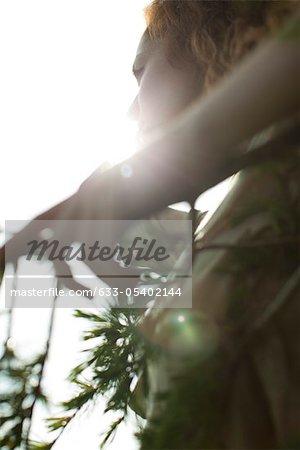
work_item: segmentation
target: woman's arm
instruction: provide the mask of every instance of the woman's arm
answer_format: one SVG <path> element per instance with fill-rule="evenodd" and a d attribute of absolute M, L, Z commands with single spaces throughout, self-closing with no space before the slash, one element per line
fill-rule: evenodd
<path fill-rule="evenodd" d="M 92 192 L 92 210 L 101 216 L 103 209 L 97 207 L 97 197 L 103 201 L 100 191 L 109 185 L 106 208 L 112 207 L 112 214 L 123 217 L 128 214 L 133 218 L 143 215 L 177 201 L 194 198 L 228 174 L 223 172 L 229 160 L 239 157 L 237 146 L 263 129 L 295 113 L 300 110 L 300 32 L 291 39 L 276 37 L 263 45 L 222 82 L 213 94 L 197 101 L 174 122 L 164 130 L 139 153 L 125 163 L 131 168 L 132 176 L 128 178 L 122 176 L 122 165 L 116 167 L 105 177 L 91 177 L 82 186 L 79 194 L 87 199 Z M 300 29 L 300 18 L 297 25 Z"/>
<path fill-rule="evenodd" d="M 299 33 L 292 39 L 281 39 L 276 37 L 265 44 L 244 62 L 210 95 L 206 99 L 198 100 L 167 128 L 163 130 L 136 155 L 103 174 L 98 175 L 97 171 L 85 181 L 75 195 L 38 217 L 43 219 L 138 219 L 175 202 L 186 200 L 192 201 L 202 192 L 231 174 L 228 162 L 232 161 L 233 172 L 238 169 L 236 162 L 240 157 L 238 145 L 264 128 L 293 114 L 300 110 L 300 38 Z M 21 243 L 35 232 L 34 225 L 30 224 L 9 243 L 15 250 L 16 255 L 21 253 Z M 2 268 L 4 264 L 4 250 L 0 255 Z"/>

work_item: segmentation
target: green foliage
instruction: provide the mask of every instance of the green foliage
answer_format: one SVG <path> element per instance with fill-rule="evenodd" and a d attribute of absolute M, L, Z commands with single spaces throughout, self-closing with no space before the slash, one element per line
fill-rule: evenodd
<path fill-rule="evenodd" d="M 299 40 L 300 38 L 300 21 L 299 17 L 297 17 L 292 20 L 284 27 L 281 29 L 277 35 L 278 39 L 285 41 L 292 41 Z"/>
<path fill-rule="evenodd" d="M 31 441 L 29 444 L 28 450 L 50 450 L 52 446 L 52 443 L 42 443 Z"/>
<path fill-rule="evenodd" d="M 299 245 L 299 208 L 300 192 L 292 184 L 291 171 L 298 166 L 291 161 L 289 169 L 282 164 L 269 164 L 256 170 L 271 174 L 274 185 L 274 194 L 272 198 L 253 199 L 245 205 L 239 205 L 238 215 L 233 218 L 233 226 L 247 224 L 247 219 L 258 217 L 264 214 L 264 225 L 252 230 L 246 227 L 244 236 L 229 249 L 217 272 L 222 283 L 222 276 L 231 281 L 225 318 L 222 319 L 219 344 L 204 361 L 195 354 L 181 364 L 181 371 L 169 381 L 169 390 L 156 398 L 157 414 L 148 421 L 147 427 L 138 434 L 141 450 L 152 449 L 160 450 L 165 449 L 226 448 L 226 437 L 228 432 L 226 415 L 234 409 L 232 394 L 235 388 L 235 376 L 242 367 L 246 368 L 242 376 L 247 389 L 258 394 L 249 405 L 247 401 L 248 392 L 239 393 L 237 400 L 237 414 L 246 411 L 243 416 L 235 419 L 236 428 L 232 432 L 237 434 L 251 428 L 256 419 L 249 416 L 254 412 L 264 414 L 257 405 L 264 405 L 271 386 L 275 386 L 274 372 L 267 373 L 267 369 L 263 365 L 258 369 L 260 378 L 255 378 L 249 355 L 255 353 L 265 337 L 267 351 L 262 355 L 269 361 L 278 356 L 275 350 L 273 354 L 268 339 L 276 329 L 277 339 L 279 314 L 292 298 L 296 303 L 298 299 L 292 297 L 294 286 L 294 274 L 298 275 L 295 282 L 299 285 L 300 250 Z M 299 448 L 299 436 L 295 436 L 291 447 L 277 443 L 279 448 Z M 273 404 L 267 404 L 269 414 L 273 416 L 277 413 Z M 280 364 L 288 364 L 278 358 L 280 370 L 285 370 Z M 261 386 L 261 378 L 266 379 L 268 386 Z M 277 392 L 284 387 L 277 384 L 273 392 Z M 290 329 L 284 329 L 285 334 L 290 335 Z M 292 343 L 286 352 L 292 351 Z M 243 420 L 247 424 L 242 428 Z M 296 360 L 290 363 L 296 365 Z M 290 320 L 286 323 L 290 326 Z"/>
<path fill-rule="evenodd" d="M 173 389 L 157 396 L 156 401 L 161 402 L 162 408 L 160 414 L 149 421 L 146 428 L 136 434 L 140 442 L 141 450 L 152 449 L 158 450 L 167 449 L 184 449 L 209 448 L 214 449 L 223 447 L 220 435 L 217 431 L 221 429 L 224 418 L 223 414 L 226 401 L 226 394 L 230 378 L 230 356 L 219 349 L 205 360 L 196 357 L 186 360 L 184 371 L 173 379 Z"/>
<path fill-rule="evenodd" d="M 75 310 L 75 317 L 82 318 L 88 321 L 93 326 L 83 334 L 83 341 L 88 341 L 92 344 L 84 353 L 84 360 L 72 370 L 69 376 L 70 382 L 76 385 L 78 390 L 76 395 L 60 405 L 69 414 L 59 417 L 48 419 L 49 431 L 55 431 L 59 433 L 49 446 L 51 449 L 70 422 L 84 406 L 101 396 L 105 396 L 107 403 L 105 412 L 112 411 L 118 412 L 119 416 L 112 424 L 105 434 L 101 445 L 103 446 L 110 441 L 119 425 L 126 418 L 132 397 L 132 390 L 133 382 L 139 377 L 145 375 L 147 359 L 152 358 L 155 351 L 142 337 L 138 331 L 138 327 L 142 310 L 126 308 L 128 309 L 110 309 L 98 314 L 79 310 Z"/>
<path fill-rule="evenodd" d="M 107 444 L 112 441 L 112 440 L 114 437 L 118 427 L 125 419 L 125 415 L 121 415 L 118 419 L 113 422 L 110 427 L 105 434 L 101 444 L 101 448 L 102 448 Z"/>
<path fill-rule="evenodd" d="M 240 208 L 232 222 L 233 226 L 245 223 L 247 219 L 264 213 L 266 217 L 264 228 L 246 233 L 248 248 L 239 243 L 230 251 L 224 265 L 218 268 L 219 275 L 232 278 L 232 288 L 220 341 L 205 357 L 196 352 L 186 358 L 183 369 L 172 378 L 169 391 L 158 395 L 156 401 L 161 405 L 156 416 L 150 419 L 146 428 L 138 433 L 142 449 L 223 448 L 224 414 L 228 409 L 230 391 L 235 370 L 246 347 L 246 353 L 254 341 L 244 340 L 254 328 L 253 324 L 267 312 L 276 292 L 265 294 L 262 280 L 271 273 L 274 279 L 285 281 L 300 263 L 299 246 L 295 246 L 300 221 L 299 212 L 299 197 L 295 198 L 289 190 L 289 183 L 282 167 L 277 171 L 276 165 L 268 164 L 258 170 L 272 173 L 278 185 L 278 189 L 271 202 L 262 198 L 248 203 L 245 208 Z M 56 436 L 50 443 L 31 442 L 26 448 L 30 450 L 50 450 L 71 422 L 82 409 L 102 395 L 106 400 L 106 411 L 118 412 L 118 416 L 103 436 L 102 447 L 112 439 L 118 427 L 126 418 L 129 407 L 137 403 L 133 395 L 133 385 L 137 379 L 143 381 L 143 396 L 148 397 L 147 362 L 156 359 L 160 352 L 139 333 L 139 325 L 144 311 L 140 309 L 119 308 L 97 313 L 76 310 L 75 317 L 88 321 L 89 329 L 83 334 L 83 340 L 88 343 L 82 362 L 70 372 L 69 381 L 77 387 L 76 395 L 61 404 L 63 412 L 60 416 L 47 419 L 49 431 Z M 6 352 L 0 362 L 0 368 L 13 382 L 14 391 L 0 393 L 0 411 L 4 412 L 0 420 L 7 430 L 0 443 L 2 449 L 14 449 L 26 442 L 26 421 L 31 414 L 34 398 L 44 399 L 39 386 L 31 381 L 40 376 L 44 359 L 40 357 L 30 364 L 21 363 L 7 346 Z M 171 334 L 171 339 L 181 341 L 180 331 L 175 331 L 176 339 Z M 198 348 L 201 340 L 199 333 L 196 342 Z M 274 246 L 269 245 L 270 238 L 275 242 Z M 165 360 L 173 357 L 164 353 Z M 153 283 L 159 283 L 158 279 L 154 278 Z M 283 241 L 288 237 L 291 241 Z M 127 299 L 122 304 L 126 305 Z"/>
<path fill-rule="evenodd" d="M 17 356 L 11 347 L 7 343 L 0 361 L 1 384 L 0 395 L 0 424 L 1 428 L 0 435 L 0 448 L 4 450 L 7 449 L 15 449 L 24 448 L 24 443 L 26 446 L 28 439 L 28 433 L 34 404 L 36 400 L 40 401 L 47 402 L 47 398 L 41 389 L 39 381 L 45 355 L 40 355 L 30 362 L 24 362 Z"/>
<path fill-rule="evenodd" d="M 70 420 L 71 419 L 70 416 L 62 416 L 64 417 L 49 418 L 47 419 L 49 431 L 55 431 L 63 427 L 66 427 Z"/>

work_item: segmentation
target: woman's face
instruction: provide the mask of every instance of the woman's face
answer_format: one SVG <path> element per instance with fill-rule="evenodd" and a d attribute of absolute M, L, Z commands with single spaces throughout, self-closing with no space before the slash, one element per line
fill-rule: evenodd
<path fill-rule="evenodd" d="M 142 141 L 157 127 L 161 127 L 183 110 L 186 106 L 198 96 L 201 90 L 199 71 L 195 65 L 184 60 L 171 64 L 166 55 L 165 45 L 161 42 L 157 42 L 151 41 L 146 32 L 141 39 L 133 66 L 133 72 L 137 80 L 139 87 L 138 93 L 130 108 L 129 113 L 134 119 L 138 121 L 139 136 Z"/>

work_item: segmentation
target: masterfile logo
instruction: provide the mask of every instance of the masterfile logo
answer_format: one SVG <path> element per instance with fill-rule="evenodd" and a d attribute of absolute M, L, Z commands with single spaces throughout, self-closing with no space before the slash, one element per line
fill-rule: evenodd
<path fill-rule="evenodd" d="M 27 307 L 50 307 L 54 300 L 58 306 L 69 307 L 137 307 L 146 308 L 150 305 L 160 308 L 181 307 L 188 308 L 192 306 L 191 292 L 192 254 L 192 225 L 190 220 L 92 221 L 73 221 L 59 220 L 57 221 L 36 221 L 34 234 L 27 235 L 22 244 L 21 256 L 15 261 L 16 272 L 12 274 L 5 274 L 6 298 L 6 306 Z M 9 237 L 11 229 L 22 228 L 22 221 L 6 221 L 6 232 Z M 6 258 L 8 262 L 15 259 L 15 249 L 7 246 Z"/>

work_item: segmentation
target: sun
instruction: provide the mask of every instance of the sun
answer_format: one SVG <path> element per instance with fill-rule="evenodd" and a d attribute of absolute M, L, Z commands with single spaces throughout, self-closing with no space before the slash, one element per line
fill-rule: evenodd
<path fill-rule="evenodd" d="M 112 124 L 108 133 L 106 142 L 104 142 L 104 147 L 106 147 L 104 155 L 105 160 L 109 163 L 109 165 L 113 166 L 125 160 L 133 155 L 137 150 L 136 133 L 137 135 L 137 125 L 125 117 L 126 118 L 121 117 L 118 121 Z"/>

